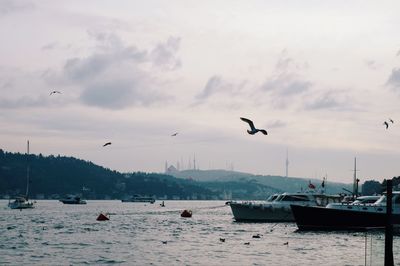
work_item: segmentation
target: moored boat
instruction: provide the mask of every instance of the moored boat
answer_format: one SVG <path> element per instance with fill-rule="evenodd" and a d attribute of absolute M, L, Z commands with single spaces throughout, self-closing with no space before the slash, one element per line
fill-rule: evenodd
<path fill-rule="evenodd" d="M 383 228 L 386 223 L 386 195 L 383 195 L 379 200 L 372 204 L 359 204 L 355 203 L 351 204 L 332 204 L 325 207 L 311 206 L 305 206 L 291 205 L 292 212 L 299 230 L 363 230 L 377 228 Z M 393 194 L 393 205 L 392 224 L 400 224 L 400 192 L 396 190 Z"/>
<path fill-rule="evenodd" d="M 8 207 L 12 209 L 20 209 L 18 210 L 27 209 L 31 209 L 35 207 L 33 202 L 28 199 L 29 191 L 30 177 L 30 173 L 29 154 L 29 139 L 27 142 L 27 154 L 26 152 L 27 160 L 27 167 L 26 188 L 26 192 L 24 196 L 22 196 L 16 197 L 14 201 L 9 201 L 8 203 Z"/>
<path fill-rule="evenodd" d="M 125 199 L 120 200 L 123 202 L 147 202 L 153 204 L 155 201 L 156 200 L 152 197 L 146 197 L 138 195 L 133 195 L 131 198 Z"/>
<path fill-rule="evenodd" d="M 87 204 L 87 202 L 79 197 L 80 196 L 72 195 L 68 195 L 66 198 L 58 200 L 64 204 L 74 204 L 76 205 Z"/>
<path fill-rule="evenodd" d="M 309 192 L 276 194 L 271 196 L 264 202 L 238 202 L 232 201 L 230 205 L 235 221 L 250 222 L 293 222 L 294 220 L 290 207 L 291 204 L 307 206 L 325 206 L 330 203 L 340 202 L 342 198 L 340 195 L 329 195 L 321 193 L 316 193 L 311 191 Z"/>

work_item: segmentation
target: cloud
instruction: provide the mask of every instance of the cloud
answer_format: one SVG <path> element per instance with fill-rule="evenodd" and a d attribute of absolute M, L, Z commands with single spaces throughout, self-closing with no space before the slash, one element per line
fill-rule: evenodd
<path fill-rule="evenodd" d="M 156 45 L 154 49 L 146 50 L 140 49 L 133 45 L 126 45 L 116 34 L 103 32 L 92 31 L 88 31 L 88 35 L 95 42 L 96 47 L 92 53 L 84 57 L 77 57 L 69 58 L 65 63 L 62 70 L 62 79 L 65 81 L 81 88 L 81 93 L 80 98 L 83 103 L 92 106 L 111 109 L 119 109 L 137 105 L 147 105 L 159 102 L 169 101 L 173 98 L 162 91 L 162 86 L 163 82 L 160 77 L 163 72 L 175 70 L 180 67 L 180 61 L 176 54 L 179 49 L 180 38 L 174 37 L 169 37 L 165 42 L 161 42 Z M 45 78 L 51 81 L 55 79 L 48 73 Z"/>
<path fill-rule="evenodd" d="M 212 101 L 219 106 L 227 107 L 230 109 L 238 107 L 243 100 L 247 96 L 244 92 L 244 89 L 247 84 L 245 80 L 239 82 L 229 81 L 217 75 L 212 75 L 208 80 L 205 86 L 195 97 L 195 101 L 194 105 L 202 104 L 208 101 Z M 221 103 L 220 99 L 226 99 L 225 97 L 216 97 L 221 95 L 229 96 L 230 100 L 229 103 L 223 100 Z"/>
<path fill-rule="evenodd" d="M 159 66 L 167 70 L 175 70 L 182 66 L 180 59 L 176 57 L 176 53 L 178 52 L 180 44 L 180 38 L 174 37 L 169 37 L 167 41 L 164 43 L 160 43 L 151 51 L 150 55 L 152 59 L 155 66 Z"/>
<path fill-rule="evenodd" d="M 303 79 L 295 74 L 287 73 L 281 73 L 280 75 L 274 76 L 269 79 L 262 85 L 261 85 L 260 89 L 264 91 L 272 91 L 275 95 L 284 96 L 289 96 L 293 95 L 300 94 L 306 91 L 312 86 L 311 82 Z"/>
<path fill-rule="evenodd" d="M 282 96 L 286 97 L 288 96 L 300 94 L 308 90 L 312 86 L 311 82 L 303 78 L 298 72 L 309 67 L 307 63 L 301 64 L 296 63 L 294 59 L 288 56 L 288 52 L 285 48 L 280 54 L 277 62 L 275 66 L 274 74 L 265 81 L 259 88 L 263 91 L 268 91 L 272 92 L 276 96 Z"/>
<path fill-rule="evenodd" d="M 341 91 L 336 91 L 330 90 L 332 91 L 328 91 L 320 92 L 319 95 L 317 93 L 313 93 L 313 95 L 317 95 L 314 99 L 312 99 L 305 103 L 305 109 L 310 110 L 333 109 L 339 110 L 348 109 L 350 108 L 350 101 L 348 95 Z M 306 98 L 310 98 L 313 96 L 312 95 L 308 95 L 310 96 Z"/>
<path fill-rule="evenodd" d="M 195 98 L 198 100 L 203 100 L 218 92 L 218 91 L 222 89 L 223 85 L 222 84 L 222 78 L 219 76 L 214 75 L 208 80 L 203 90 L 198 94 L 197 94 Z"/>
<path fill-rule="evenodd" d="M 388 79 L 386 83 L 386 85 L 391 87 L 393 90 L 397 90 L 400 91 L 400 68 L 394 68 Z"/>
<path fill-rule="evenodd" d="M 286 123 L 280 120 L 276 120 L 267 124 L 267 128 L 281 128 L 286 126 Z"/>
<path fill-rule="evenodd" d="M 22 96 L 22 97 L 15 99 L 3 99 L 5 98 L 0 99 L 0 109 L 12 109 L 24 107 L 42 107 L 47 105 L 47 100 L 44 96 L 34 97 L 26 96 Z"/>
<path fill-rule="evenodd" d="M 3 16 L 13 13 L 28 10 L 34 8 L 34 4 L 32 2 L 19 0 L 4 0 L 0 1 L 0 17 Z"/>

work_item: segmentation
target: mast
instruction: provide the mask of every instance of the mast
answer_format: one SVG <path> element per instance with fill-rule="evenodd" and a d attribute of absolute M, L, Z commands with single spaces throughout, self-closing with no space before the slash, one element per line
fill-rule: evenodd
<path fill-rule="evenodd" d="M 29 182 L 30 172 L 29 155 L 29 139 L 27 142 L 27 179 L 26 192 L 25 196 L 27 200 L 28 199 L 29 189 Z"/>
<path fill-rule="evenodd" d="M 356 174 L 357 170 L 356 165 L 356 156 L 354 159 L 354 171 L 353 186 L 353 194 L 356 198 L 358 193 L 358 192 L 357 189 L 358 191 L 357 184 L 357 178 Z"/>

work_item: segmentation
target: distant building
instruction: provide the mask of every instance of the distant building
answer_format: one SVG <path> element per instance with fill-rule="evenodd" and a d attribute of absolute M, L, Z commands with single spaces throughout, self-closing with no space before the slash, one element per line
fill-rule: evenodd
<path fill-rule="evenodd" d="M 166 172 L 166 174 L 171 174 L 179 172 L 177 168 L 175 166 L 171 165 L 172 166 L 167 167 Z"/>

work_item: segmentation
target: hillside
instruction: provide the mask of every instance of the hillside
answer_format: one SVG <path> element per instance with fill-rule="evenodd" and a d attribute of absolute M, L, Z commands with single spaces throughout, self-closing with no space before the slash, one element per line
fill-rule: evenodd
<path fill-rule="evenodd" d="M 210 182 L 229 182 L 233 181 L 237 182 L 246 183 L 251 182 L 266 186 L 276 190 L 276 191 L 297 192 L 307 188 L 310 181 L 319 189 L 322 182 L 321 180 L 306 178 L 288 177 L 265 175 L 254 175 L 252 174 L 239 172 L 222 170 L 184 170 L 184 171 L 169 173 L 177 178 L 190 179 L 197 181 L 207 183 Z M 348 184 L 333 182 L 326 182 L 325 191 L 333 194 L 345 192 L 342 187 L 352 191 L 352 184 Z"/>
<path fill-rule="evenodd" d="M 17 153 L 11 153 L 0 150 L 0 198 L 7 195 L 12 196 L 25 193 L 27 163 L 29 160 L 30 170 L 30 195 L 34 198 L 58 198 L 68 194 L 73 194 L 84 193 L 84 197 L 91 199 L 119 199 L 128 197 L 134 194 L 149 195 L 159 198 L 174 199 L 212 199 L 217 198 L 218 194 L 198 184 L 194 181 L 178 179 L 168 175 L 162 174 L 137 172 L 124 174 L 96 165 L 91 162 L 78 159 L 72 157 L 58 156 L 28 155 Z"/>

